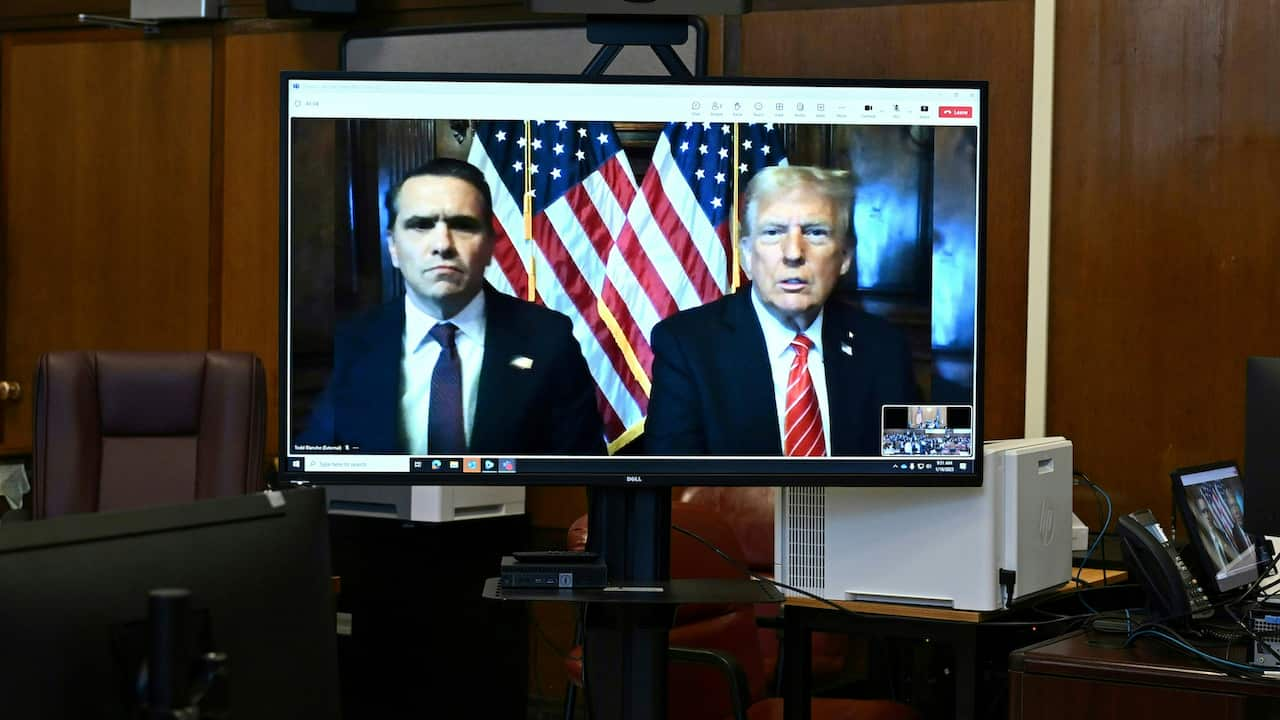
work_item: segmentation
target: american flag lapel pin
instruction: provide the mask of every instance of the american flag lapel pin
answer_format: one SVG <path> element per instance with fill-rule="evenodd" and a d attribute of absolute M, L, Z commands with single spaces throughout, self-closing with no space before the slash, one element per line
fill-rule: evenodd
<path fill-rule="evenodd" d="M 533 359 L 525 356 L 515 356 L 510 360 L 509 364 L 513 367 L 520 370 L 530 370 L 533 365 Z"/>

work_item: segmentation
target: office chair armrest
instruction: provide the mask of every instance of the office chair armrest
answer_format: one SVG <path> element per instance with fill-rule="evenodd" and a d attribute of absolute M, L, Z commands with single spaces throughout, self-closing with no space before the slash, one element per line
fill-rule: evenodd
<path fill-rule="evenodd" d="M 783 617 L 777 615 L 775 616 L 757 616 L 755 620 L 757 627 L 781 631 L 785 625 Z"/>
<path fill-rule="evenodd" d="M 669 659 L 674 662 L 681 662 L 706 665 L 716 668 L 724 675 L 729 687 L 734 720 L 747 720 L 747 709 L 750 704 L 750 694 L 747 678 L 743 667 L 732 654 L 723 651 L 701 648 L 669 647 Z"/>

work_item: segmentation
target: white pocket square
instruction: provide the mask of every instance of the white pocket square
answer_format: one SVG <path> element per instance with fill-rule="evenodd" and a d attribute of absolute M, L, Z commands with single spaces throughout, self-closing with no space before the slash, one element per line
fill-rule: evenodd
<path fill-rule="evenodd" d="M 533 359 L 525 356 L 514 356 L 509 363 L 512 367 L 523 370 L 528 370 L 532 368 L 533 364 Z"/>

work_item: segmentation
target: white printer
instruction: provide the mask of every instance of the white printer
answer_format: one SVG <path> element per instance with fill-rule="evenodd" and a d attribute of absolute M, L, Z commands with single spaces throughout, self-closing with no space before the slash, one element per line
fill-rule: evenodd
<path fill-rule="evenodd" d="M 524 514 L 525 510 L 525 488 L 521 486 L 416 486 L 332 485 L 325 488 L 330 514 L 388 518 L 417 522 L 447 522 Z"/>
<path fill-rule="evenodd" d="M 984 445 L 984 475 L 982 487 L 872 487 L 781 487 L 775 506 L 775 577 L 787 583 L 829 599 L 894 602 L 986 612 L 1068 582 L 1071 572 L 1072 443 L 1062 437 L 995 441 Z"/>

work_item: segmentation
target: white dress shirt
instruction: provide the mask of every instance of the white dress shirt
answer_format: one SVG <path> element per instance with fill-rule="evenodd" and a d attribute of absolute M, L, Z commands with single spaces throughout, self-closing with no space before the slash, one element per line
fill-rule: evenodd
<path fill-rule="evenodd" d="M 450 322 L 457 327 L 455 341 L 461 364 L 463 418 L 466 440 L 470 444 L 478 394 L 479 377 L 483 358 L 485 334 L 484 292 L 482 291 L 456 315 L 446 321 L 433 317 L 415 304 L 406 292 L 405 299 L 405 328 L 401 375 L 401 417 L 411 454 L 428 455 L 428 412 L 430 405 L 430 384 L 433 371 L 443 347 L 428 334 L 437 323 Z"/>
<path fill-rule="evenodd" d="M 751 300 L 764 335 L 767 353 L 769 357 L 776 406 L 780 440 L 786 436 L 786 396 L 791 366 L 796 352 L 790 345 L 797 334 L 795 330 L 784 325 L 768 311 L 755 292 L 751 290 Z M 822 336 L 823 312 L 821 311 L 804 333 L 814 345 L 809 351 L 807 364 L 820 409 L 825 442 L 824 455 L 831 455 L 830 417 L 827 394 Z"/>

